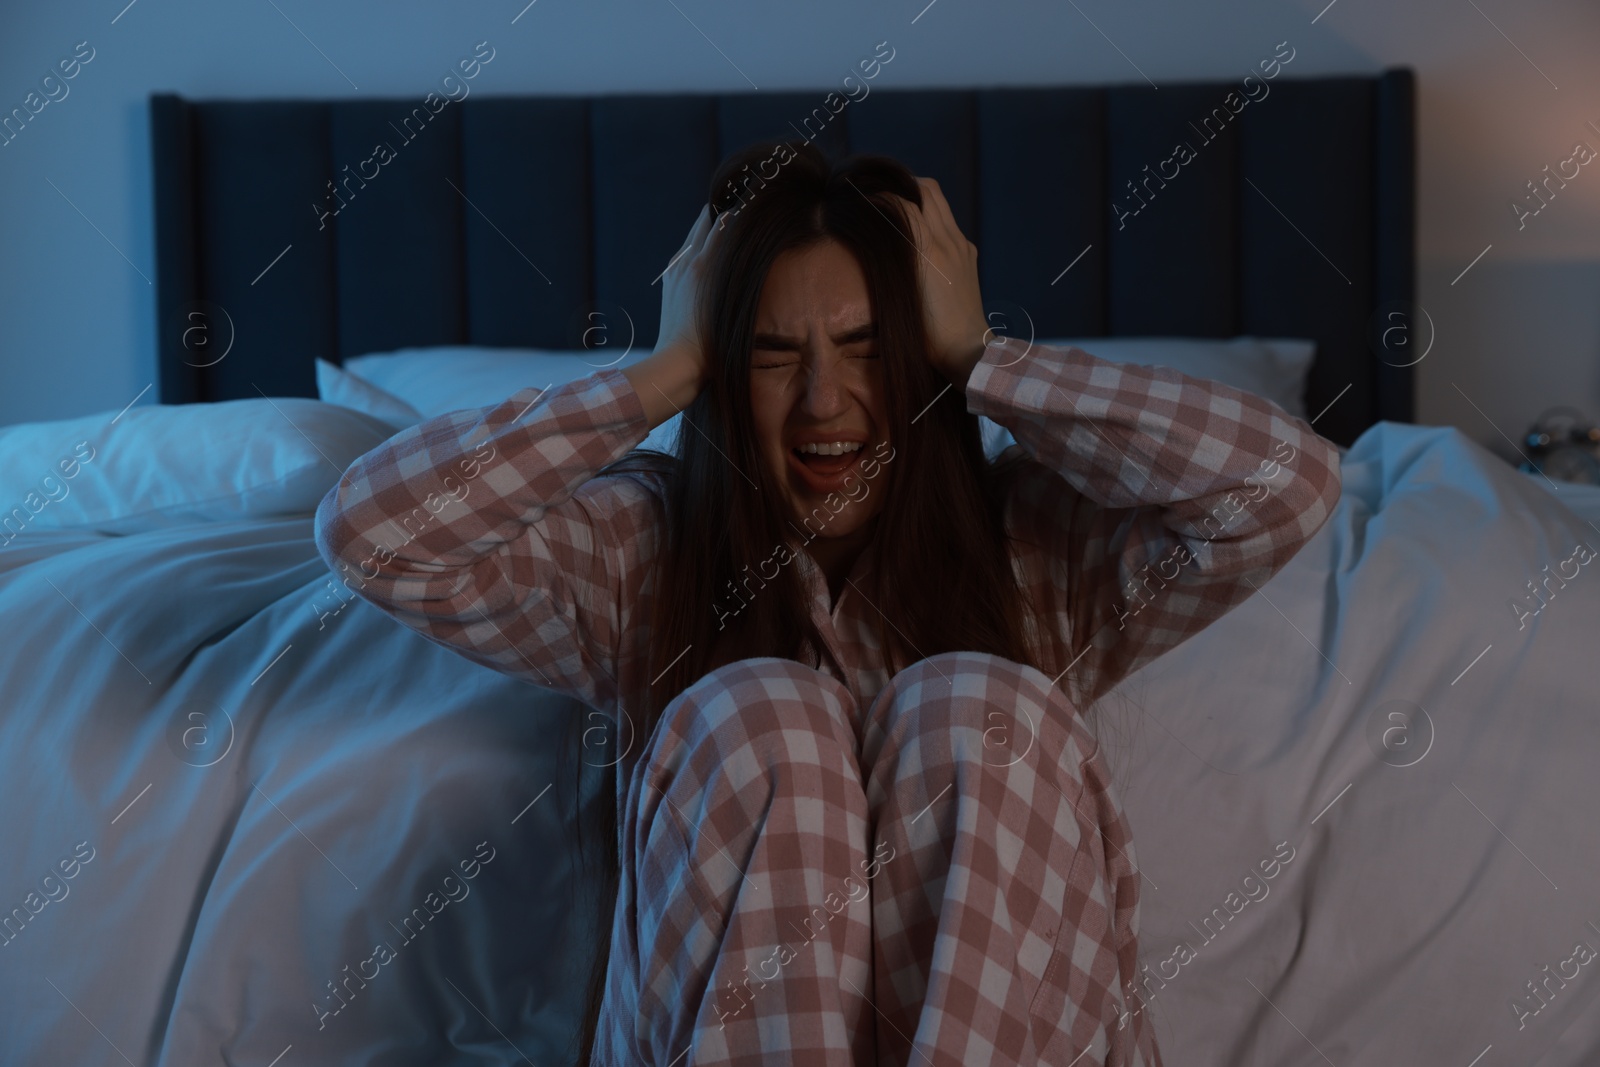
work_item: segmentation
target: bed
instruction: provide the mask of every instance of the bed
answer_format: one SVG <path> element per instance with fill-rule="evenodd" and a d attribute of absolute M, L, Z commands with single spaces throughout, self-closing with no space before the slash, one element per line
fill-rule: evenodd
<path fill-rule="evenodd" d="M 467 663 L 348 594 L 319 559 L 311 513 L 348 463 L 449 395 L 441 358 L 462 384 L 512 358 L 553 379 L 650 350 L 660 301 L 650 283 L 678 246 L 721 154 L 759 136 L 784 136 L 817 106 L 822 93 L 473 99 L 442 109 L 327 222 L 329 183 L 416 102 L 152 102 L 161 403 L 0 430 L 0 493 L 24 506 L 21 527 L 0 533 L 0 608 L 15 625 L 0 651 L 1 854 L 0 1063 L 293 1064 L 569 1063 L 596 909 L 572 825 L 612 802 L 607 740 L 572 747 L 590 712 L 568 699 Z M 1600 597 L 1585 564 L 1600 540 L 1600 492 L 1518 472 L 1454 429 L 1412 426 L 1413 322 L 1412 79 L 1399 69 L 1376 76 L 1277 80 L 1131 219 L 1118 197 L 1237 84 L 875 92 L 822 131 L 829 148 L 889 152 L 939 180 L 963 229 L 979 244 L 984 291 L 1014 332 L 1099 343 L 1239 345 L 1238 337 L 1312 341 L 1292 397 L 1342 451 L 1344 495 L 1332 520 L 1257 596 L 1117 688 L 1100 712 L 1145 877 L 1141 938 L 1159 1039 L 1169 1063 L 1589 1064 L 1600 1054 L 1593 947 L 1600 947 L 1600 775 L 1592 635 L 1600 632 Z M 382 375 L 425 355 L 434 376 Z"/>

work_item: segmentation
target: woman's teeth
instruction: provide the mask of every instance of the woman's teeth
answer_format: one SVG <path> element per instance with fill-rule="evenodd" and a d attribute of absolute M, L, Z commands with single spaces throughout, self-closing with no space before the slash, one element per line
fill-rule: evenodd
<path fill-rule="evenodd" d="M 861 449 L 863 445 L 859 442 L 835 442 L 826 444 L 809 444 L 798 446 L 797 451 L 804 453 L 835 456 Z"/>

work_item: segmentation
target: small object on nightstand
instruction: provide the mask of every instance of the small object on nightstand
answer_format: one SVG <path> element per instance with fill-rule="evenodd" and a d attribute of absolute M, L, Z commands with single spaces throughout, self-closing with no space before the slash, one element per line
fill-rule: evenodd
<path fill-rule="evenodd" d="M 1550 478 L 1575 483 L 1600 485 L 1600 428 L 1574 407 L 1557 407 L 1544 412 L 1525 437 L 1529 458 L 1519 465 L 1519 469 L 1531 473 L 1541 473 Z"/>

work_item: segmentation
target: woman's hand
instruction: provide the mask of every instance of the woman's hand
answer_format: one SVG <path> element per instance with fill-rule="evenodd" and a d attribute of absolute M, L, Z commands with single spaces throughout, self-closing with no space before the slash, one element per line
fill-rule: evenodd
<path fill-rule="evenodd" d="M 705 387 L 710 369 L 703 340 L 699 335 L 697 306 L 709 250 L 716 236 L 725 228 L 721 220 L 713 222 L 709 205 L 704 206 L 683 247 L 662 274 L 663 300 L 657 343 L 651 355 L 621 370 L 633 386 L 652 429 L 690 405 Z"/>
<path fill-rule="evenodd" d="M 963 387 L 973 368 L 984 354 L 989 324 L 984 314 L 977 272 L 977 248 L 961 232 L 935 179 L 919 176 L 924 207 L 902 199 L 918 253 L 918 267 L 930 361 L 946 378 Z"/>
<path fill-rule="evenodd" d="M 694 359 L 703 377 L 707 369 L 705 346 L 699 334 L 698 303 L 710 250 L 717 236 L 727 228 L 725 216 L 714 219 L 708 203 L 702 209 L 690 231 L 685 244 L 662 275 L 662 306 L 656 351 L 677 348 Z"/>

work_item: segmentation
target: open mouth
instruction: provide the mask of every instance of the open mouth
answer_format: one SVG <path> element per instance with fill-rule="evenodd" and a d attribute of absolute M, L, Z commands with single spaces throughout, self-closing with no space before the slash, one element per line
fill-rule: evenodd
<path fill-rule="evenodd" d="M 836 455 L 806 452 L 798 448 L 792 448 L 789 453 L 790 466 L 810 489 L 819 492 L 835 491 L 842 488 L 848 476 L 854 471 L 866 454 L 867 447 L 864 442 L 859 446 Z"/>

